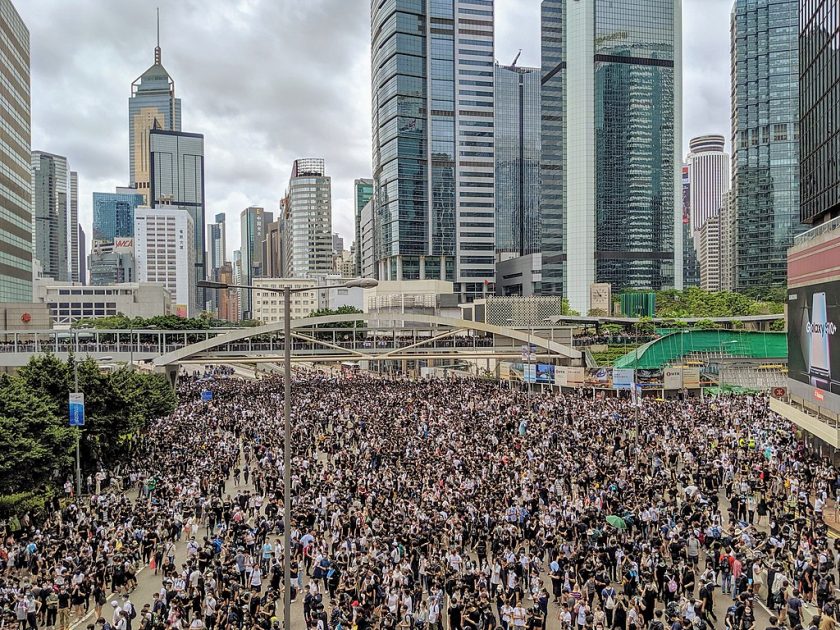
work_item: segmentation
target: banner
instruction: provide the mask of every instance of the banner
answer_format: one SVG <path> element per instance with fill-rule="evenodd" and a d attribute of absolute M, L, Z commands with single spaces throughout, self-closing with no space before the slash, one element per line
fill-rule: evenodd
<path fill-rule="evenodd" d="M 682 373 L 682 386 L 686 389 L 700 389 L 700 367 L 692 367 L 690 368 L 683 368 Z"/>
<path fill-rule="evenodd" d="M 586 375 L 586 386 L 603 387 L 611 387 L 612 381 L 612 368 L 608 367 L 601 367 L 599 368 L 592 368 L 587 370 Z"/>
<path fill-rule="evenodd" d="M 511 369 L 510 363 L 506 362 L 499 362 L 499 376 L 501 380 L 510 380 L 511 373 Z"/>
<path fill-rule="evenodd" d="M 555 384 L 562 387 L 583 387 L 585 380 L 585 370 L 583 367 L 563 366 L 555 366 Z"/>
<path fill-rule="evenodd" d="M 624 368 L 625 369 L 614 368 L 612 372 L 613 388 L 617 390 L 631 390 L 635 382 L 635 373 L 634 369 L 630 369 Z"/>
<path fill-rule="evenodd" d="M 678 368 L 665 368 L 663 372 L 663 385 L 665 390 L 675 390 L 682 389 L 683 373 L 682 368 L 676 367 Z"/>

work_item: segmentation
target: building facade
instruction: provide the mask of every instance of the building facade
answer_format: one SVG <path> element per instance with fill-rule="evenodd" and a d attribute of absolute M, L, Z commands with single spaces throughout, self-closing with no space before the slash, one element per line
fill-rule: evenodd
<path fill-rule="evenodd" d="M 116 238 L 134 237 L 134 215 L 136 208 L 144 204 L 144 196 L 129 188 L 120 188 L 114 193 L 93 193 L 92 209 L 93 213 L 93 226 L 92 241 L 112 241 Z"/>
<path fill-rule="evenodd" d="M 800 77 L 800 113 L 802 132 L 800 137 L 801 191 L 800 219 L 803 223 L 814 224 L 840 216 L 840 122 L 837 117 L 840 106 L 840 0 L 802 0 L 800 7 L 799 69 Z"/>
<path fill-rule="evenodd" d="M 798 20 L 799 0 L 736 0 L 731 14 L 732 66 L 732 185 L 736 228 L 734 285 L 736 290 L 786 285 L 786 252 L 801 229 L 799 225 L 799 147 Z"/>
<path fill-rule="evenodd" d="M 364 207 L 360 215 L 360 240 L 357 244 L 357 251 L 361 257 L 359 277 L 374 278 L 377 272 L 377 267 L 375 253 L 376 249 L 375 244 L 376 233 L 374 219 L 373 200 L 371 199 Z"/>
<path fill-rule="evenodd" d="M 69 267 L 70 281 L 78 283 L 80 279 L 79 258 L 78 223 L 78 173 L 72 170 L 69 174 L 69 215 L 68 220 L 69 254 Z"/>
<path fill-rule="evenodd" d="M 290 305 L 290 314 L 292 320 L 306 317 L 318 309 L 318 281 L 314 279 L 288 278 L 258 278 L 253 281 L 256 288 L 253 292 L 253 319 L 258 320 L 264 324 L 278 323 L 283 321 L 284 313 L 284 295 L 272 291 L 260 290 L 260 288 L 271 288 L 275 289 L 289 287 L 297 289 L 312 287 L 312 291 L 303 291 L 291 294 Z"/>
<path fill-rule="evenodd" d="M 720 212 L 710 216 L 703 222 L 703 226 L 696 232 L 695 237 L 697 244 L 701 282 L 700 286 L 703 290 L 716 292 L 721 290 L 721 265 L 722 261 L 721 252 L 722 237 L 721 233 L 722 225 Z"/>
<path fill-rule="evenodd" d="M 86 234 L 81 225 L 78 225 L 79 260 L 79 280 L 80 284 L 85 285 L 88 283 L 87 274 L 87 244 L 86 246 L 87 239 Z"/>
<path fill-rule="evenodd" d="M 281 219 L 267 224 L 266 223 L 263 244 L 262 256 L 264 265 L 264 276 L 273 278 L 284 277 L 285 273 L 285 264 L 283 248 L 283 243 L 282 224 Z"/>
<path fill-rule="evenodd" d="M 31 149 L 30 46 L 29 32 L 11 0 L 0 0 L 0 63 L 4 78 L 4 89 L 0 91 L 0 109 L 5 113 L 4 131 L 0 136 L 0 164 L 2 171 L 0 178 L 0 278 L 0 302 L 30 302 L 33 296 L 33 235 Z"/>
<path fill-rule="evenodd" d="M 295 159 L 283 207 L 282 228 L 286 276 L 293 278 L 312 278 L 332 274 L 332 251 L 333 247 L 332 234 L 331 178 L 325 174 L 325 160 L 317 158 Z"/>
<path fill-rule="evenodd" d="M 147 318 L 172 314 L 171 296 L 168 291 L 160 284 L 136 283 L 114 284 L 105 286 L 87 287 L 66 282 L 61 283 L 46 280 L 35 283 L 34 301 L 46 304 L 50 311 L 53 323 L 63 325 L 72 324 L 80 319 L 122 315 L 131 318 Z"/>
<path fill-rule="evenodd" d="M 373 196 L 373 179 L 356 179 L 354 182 L 354 216 L 355 238 L 354 256 L 355 276 L 362 277 L 361 221 L 361 215 L 364 208 Z"/>
<path fill-rule="evenodd" d="M 589 287 L 592 282 L 609 282 L 615 290 L 681 288 L 683 276 L 681 161 L 681 0 L 584 0 L 544 0 L 542 6 L 542 211 L 543 293 L 567 295 L 572 308 L 585 313 L 589 308 Z"/>
<path fill-rule="evenodd" d="M 135 259 L 137 278 L 139 282 L 149 282 L 161 284 L 169 291 L 173 301 L 175 314 L 181 317 L 189 317 L 197 315 L 199 307 L 196 301 L 196 268 L 194 260 L 194 226 L 191 214 L 181 208 L 159 205 L 153 209 L 148 207 L 139 207 L 135 213 Z"/>
<path fill-rule="evenodd" d="M 684 163 L 682 167 L 682 222 L 683 244 L 683 288 L 698 287 L 700 283 L 700 273 L 696 250 L 691 227 L 691 199 L 690 166 Z"/>
<path fill-rule="evenodd" d="M 129 114 L 129 182 L 149 203 L 151 172 L 150 161 L 151 151 L 149 133 L 152 129 L 174 131 L 181 131 L 181 100 L 175 97 L 175 82 L 161 64 L 161 51 L 158 40 L 154 55 L 154 63 L 139 77 L 131 85 L 131 95 L 128 102 Z"/>
<path fill-rule="evenodd" d="M 273 213 L 267 212 L 262 207 L 249 207 L 241 212 L 240 217 L 241 240 L 239 265 L 238 266 L 239 279 L 236 284 L 252 285 L 254 279 L 264 275 L 264 263 L 262 255 L 266 226 L 274 220 Z M 241 318 L 246 319 L 251 319 L 251 294 L 247 291 L 240 291 L 240 305 L 242 309 Z M 233 273 L 237 273 L 236 264 Z"/>
<path fill-rule="evenodd" d="M 32 202 L 34 238 L 33 254 L 42 266 L 42 275 L 57 281 L 64 282 L 70 280 L 68 251 L 70 214 L 70 196 L 68 163 L 65 157 L 40 151 L 33 151 L 31 165 Z"/>
<path fill-rule="evenodd" d="M 706 135 L 691 139 L 689 143 L 690 151 L 687 160 L 690 171 L 690 193 L 691 225 L 693 233 L 699 231 L 707 220 L 720 212 L 722 198 L 730 187 L 729 155 L 725 151 L 725 137 L 720 135 Z"/>
<path fill-rule="evenodd" d="M 398 0 L 386 3 L 372 1 L 372 113 L 374 206 L 377 277 L 381 280 L 441 279 L 454 282 L 456 291 L 466 300 L 481 294 L 494 279 L 495 228 L 494 80 L 494 0 L 438 0 L 428 3 L 415 0 Z"/>
<path fill-rule="evenodd" d="M 495 224 L 496 254 L 503 258 L 528 255 L 540 251 L 540 147 L 541 143 L 540 68 L 495 65 L 495 199 L 496 203 Z"/>
<path fill-rule="evenodd" d="M 235 322 L 240 320 L 239 290 L 230 288 L 218 291 L 218 318 L 226 321 Z M 228 285 L 232 284 L 236 284 L 234 277 L 232 262 L 224 262 L 218 271 L 218 281 Z"/>
<path fill-rule="evenodd" d="M 113 241 L 94 241 L 89 260 L 90 278 L 90 286 L 100 286 L 137 281 L 136 272 L 134 242 L 134 238 L 118 238 Z"/>

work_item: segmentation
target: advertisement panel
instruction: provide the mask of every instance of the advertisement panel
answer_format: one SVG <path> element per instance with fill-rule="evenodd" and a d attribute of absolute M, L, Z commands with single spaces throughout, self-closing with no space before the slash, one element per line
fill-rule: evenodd
<path fill-rule="evenodd" d="M 591 368 L 586 371 L 586 385 L 592 387 L 612 387 L 612 368 L 606 367 L 602 367 L 598 368 Z"/>
<path fill-rule="evenodd" d="M 633 369 L 623 368 L 614 368 L 612 372 L 613 388 L 619 390 L 628 390 L 632 389 L 635 379 L 635 373 Z"/>
<path fill-rule="evenodd" d="M 836 281 L 788 289 L 788 377 L 835 394 L 840 394 L 840 344 L 834 340 L 840 315 L 840 282 Z"/>
<path fill-rule="evenodd" d="M 700 389 L 700 382 L 701 372 L 699 367 L 687 367 L 682 369 L 682 387 L 686 389 Z"/>
<path fill-rule="evenodd" d="M 663 385 L 665 390 L 674 390 L 682 388 L 682 368 L 676 367 L 678 368 L 665 368 L 663 372 Z"/>
<path fill-rule="evenodd" d="M 511 373 L 510 366 L 509 362 L 500 362 L 499 367 L 499 374 L 501 380 L 510 380 Z"/>
<path fill-rule="evenodd" d="M 536 364 L 536 383 L 543 384 L 554 384 L 555 366 L 552 364 Z"/>
<path fill-rule="evenodd" d="M 585 380 L 585 369 L 582 367 L 566 367 L 567 373 L 566 378 L 568 387 L 583 387 Z"/>

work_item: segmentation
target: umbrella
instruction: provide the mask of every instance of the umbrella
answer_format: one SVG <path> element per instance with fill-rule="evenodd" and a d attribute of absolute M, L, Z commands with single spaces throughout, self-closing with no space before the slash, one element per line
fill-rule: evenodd
<path fill-rule="evenodd" d="M 616 515 L 611 515 L 606 517 L 606 522 L 613 527 L 617 529 L 623 530 L 627 528 L 625 521 L 620 517 Z"/>

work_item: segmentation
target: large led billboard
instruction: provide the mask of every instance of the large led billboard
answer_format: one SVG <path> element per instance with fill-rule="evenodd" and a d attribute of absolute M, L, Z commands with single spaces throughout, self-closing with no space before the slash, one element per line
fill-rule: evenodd
<path fill-rule="evenodd" d="M 840 281 L 831 282 L 788 289 L 788 363 L 789 377 L 825 391 L 840 395 L 840 336 L 837 336 L 837 327 L 840 322 Z"/>

